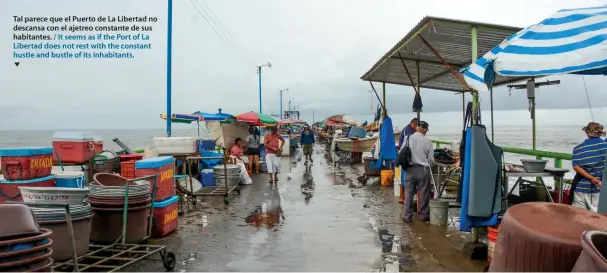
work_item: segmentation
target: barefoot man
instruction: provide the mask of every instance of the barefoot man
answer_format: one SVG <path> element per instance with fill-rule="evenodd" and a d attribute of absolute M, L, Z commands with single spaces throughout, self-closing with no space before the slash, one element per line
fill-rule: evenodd
<path fill-rule="evenodd" d="M 274 181 L 278 181 L 277 172 L 278 174 L 280 163 L 280 158 L 285 141 L 282 137 L 278 132 L 277 126 L 273 126 L 270 133 L 264 136 L 264 143 L 266 151 L 266 156 L 265 156 L 268 173 L 270 177 L 269 183 L 273 183 Z M 278 145 L 280 141 L 280 146 Z"/>

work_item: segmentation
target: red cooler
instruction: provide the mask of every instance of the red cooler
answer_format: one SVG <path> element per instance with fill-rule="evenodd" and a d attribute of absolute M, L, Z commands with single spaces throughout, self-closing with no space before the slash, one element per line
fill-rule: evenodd
<path fill-rule="evenodd" d="M 95 154 L 95 149 L 94 138 L 92 134 L 81 132 L 56 132 L 53 136 L 53 148 L 58 154 L 62 163 L 86 164 Z M 58 159 L 53 154 L 53 161 L 58 163 Z"/>
<path fill-rule="evenodd" d="M 35 148 L 16 148 L 0 149 L 0 161 L 2 172 L 6 180 L 29 180 L 44 177 L 51 175 L 52 165 L 53 149 L 46 147 L 37 147 Z"/>
<path fill-rule="evenodd" d="M 156 191 L 154 201 L 161 201 L 175 195 L 174 182 L 174 158 L 170 156 L 162 156 L 160 157 L 156 157 L 144 159 L 135 162 L 135 176 L 136 178 L 145 176 L 156 175 Z"/>
<path fill-rule="evenodd" d="M 178 225 L 178 204 L 179 196 L 171 196 L 165 200 L 153 203 L 153 222 L 152 235 L 155 237 L 162 237 L 168 234 L 176 229 Z"/>
<path fill-rule="evenodd" d="M 23 201 L 19 187 L 55 187 L 55 176 L 53 175 L 34 179 L 30 180 L 14 181 L 5 180 L 0 174 L 0 205 L 10 201 L 19 202 Z"/>
<path fill-rule="evenodd" d="M 99 136 L 95 136 L 93 137 L 94 149 L 94 154 L 98 154 L 103 152 L 103 141 L 101 137 Z"/>

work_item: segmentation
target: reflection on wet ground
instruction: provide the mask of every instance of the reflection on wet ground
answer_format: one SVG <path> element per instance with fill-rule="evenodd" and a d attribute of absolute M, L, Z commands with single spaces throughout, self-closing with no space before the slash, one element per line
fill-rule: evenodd
<path fill-rule="evenodd" d="M 290 158 L 282 157 L 282 169 L 278 183 L 269 184 L 265 175 L 253 175 L 254 184 L 242 186 L 241 196 L 231 195 L 232 204 L 224 205 L 221 197 L 202 197 L 196 206 L 183 207 L 185 214 L 180 220 L 178 231 L 154 243 L 167 245 L 177 254 L 178 262 L 175 271 L 387 271 L 481 271 L 482 265 L 478 269 L 451 249 L 451 244 L 445 239 L 448 232 L 428 228 L 428 224 L 414 222 L 411 226 L 404 225 L 399 218 L 401 207 L 393 196 L 393 187 L 382 187 L 376 178 L 365 178 L 359 166 L 338 165 L 331 162 L 323 147 L 318 144 L 313 155 L 314 163 L 304 164 L 301 151 L 296 151 Z M 128 268 L 129 271 L 163 271 L 161 264 L 149 262 Z M 436 248 L 439 256 L 429 251 L 427 247 Z"/>

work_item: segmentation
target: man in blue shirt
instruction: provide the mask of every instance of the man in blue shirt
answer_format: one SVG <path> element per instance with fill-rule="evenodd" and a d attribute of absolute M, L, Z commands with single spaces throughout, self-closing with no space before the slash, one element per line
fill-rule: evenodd
<path fill-rule="evenodd" d="M 402 149 L 406 143 L 405 140 L 406 137 L 412 135 L 417 132 L 418 120 L 419 119 L 415 118 L 410 121 L 410 122 L 401 132 L 399 139 L 398 150 Z M 399 203 L 404 203 L 405 201 L 405 190 L 404 192 L 405 179 L 406 171 L 401 169 L 401 177 L 400 194 Z"/>
<path fill-rule="evenodd" d="M 597 212 L 600 189 L 602 181 L 604 165 L 607 151 L 607 142 L 601 139 L 605 134 L 603 126 L 595 122 L 591 122 L 582 130 L 587 134 L 588 138 L 574 148 L 572 155 L 572 164 L 575 171 L 581 178 L 575 189 L 573 197 L 573 201 L 572 205 L 578 207 L 591 210 Z"/>
<path fill-rule="evenodd" d="M 410 122 L 401 132 L 399 139 L 398 148 L 399 150 L 403 147 L 405 138 L 407 136 L 414 134 L 417 130 L 418 121 L 417 118 L 415 118 L 410 121 Z"/>
<path fill-rule="evenodd" d="M 313 149 L 313 145 L 315 142 L 315 136 L 313 132 L 310 129 L 308 125 L 307 124 L 301 134 L 300 143 L 303 147 L 303 150 L 306 161 L 305 160 L 306 165 L 308 162 L 308 158 L 313 164 L 312 155 Z"/>

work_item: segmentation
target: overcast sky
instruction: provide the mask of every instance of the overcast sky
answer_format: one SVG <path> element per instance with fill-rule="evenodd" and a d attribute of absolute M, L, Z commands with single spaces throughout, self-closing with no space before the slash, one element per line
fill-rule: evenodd
<path fill-rule="evenodd" d="M 560 9 L 604 5 L 605 1 L 578 0 L 574 1 L 537 0 L 517 1 L 464 0 L 460 1 L 340 0 L 196 0 L 219 20 L 247 57 L 240 57 L 219 38 L 190 0 L 174 0 L 173 43 L 173 113 L 187 113 L 198 111 L 214 112 L 220 107 L 232 114 L 258 109 L 258 91 L 256 65 L 272 62 L 272 69 L 263 69 L 263 113 L 279 114 L 279 89 L 290 88 L 284 99 L 284 108 L 291 97 L 303 113 L 303 117 L 311 122 L 313 109 L 317 120 L 337 112 L 371 116 L 371 96 L 368 83 L 358 79 L 426 15 L 523 27 L 536 23 Z M 1 0 L 0 5 L 0 78 L 0 129 L 119 128 L 161 128 L 165 125 L 158 116 L 166 111 L 166 20 L 167 0 Z M 152 33 L 153 49 L 129 60 L 22 60 L 19 67 L 14 67 L 12 55 L 12 15 L 46 16 L 91 15 L 140 15 L 157 16 L 159 20 Z M 563 81 L 560 86 L 541 88 L 538 95 L 538 108 L 586 108 L 587 104 L 582 78 L 578 76 L 552 77 Z M 424 111 L 461 110 L 461 99 L 448 92 L 423 90 Z M 410 113 L 413 96 L 411 88 L 387 85 L 389 112 L 394 113 Z M 498 89 L 495 95 L 496 109 L 527 109 L 525 93 Z M 607 79 L 601 76 L 585 77 L 594 107 L 607 106 L 607 95 L 601 93 Z M 489 100 L 483 96 L 483 105 Z"/>

